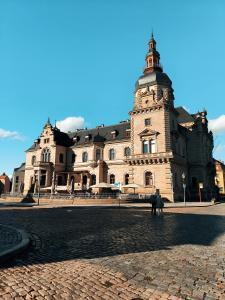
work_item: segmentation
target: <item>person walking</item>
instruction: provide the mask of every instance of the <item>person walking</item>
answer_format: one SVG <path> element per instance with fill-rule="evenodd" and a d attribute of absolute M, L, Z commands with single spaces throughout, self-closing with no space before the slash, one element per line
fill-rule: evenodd
<path fill-rule="evenodd" d="M 158 216 L 164 213 L 163 212 L 164 203 L 161 197 L 159 189 L 156 189 L 155 197 L 156 199 L 156 204 L 157 214 Z"/>
<path fill-rule="evenodd" d="M 156 196 L 154 193 L 152 196 L 151 194 L 150 200 L 151 206 L 152 204 L 151 209 L 151 213 L 152 215 L 156 215 Z"/>

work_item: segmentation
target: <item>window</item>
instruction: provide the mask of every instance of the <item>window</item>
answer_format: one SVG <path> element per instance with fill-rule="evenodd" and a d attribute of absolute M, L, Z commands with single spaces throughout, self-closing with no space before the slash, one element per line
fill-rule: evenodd
<path fill-rule="evenodd" d="M 46 182 L 46 170 L 41 170 L 40 179 L 40 186 L 45 186 Z"/>
<path fill-rule="evenodd" d="M 115 176 L 116 175 L 112 174 L 110 176 L 110 184 L 114 184 L 115 182 Z"/>
<path fill-rule="evenodd" d="M 32 161 L 31 159 L 32 164 L 33 166 L 36 161 L 36 156 L 32 156 Z"/>
<path fill-rule="evenodd" d="M 45 138 L 47 139 L 44 139 L 44 143 L 49 143 L 49 138 Z"/>
<path fill-rule="evenodd" d="M 130 130 L 126 130 L 126 137 L 129 138 L 131 137 L 131 131 Z"/>
<path fill-rule="evenodd" d="M 115 150 L 114 149 L 110 149 L 109 152 L 109 160 L 114 160 L 115 158 Z"/>
<path fill-rule="evenodd" d="M 151 172 L 146 172 L 145 175 L 145 186 L 147 186 L 152 187 L 153 185 L 153 176 Z"/>
<path fill-rule="evenodd" d="M 59 155 L 59 162 L 62 163 L 64 162 L 64 156 L 61 152 Z"/>
<path fill-rule="evenodd" d="M 43 148 L 42 155 L 42 162 L 50 162 L 50 160 L 51 154 L 50 156 L 51 152 L 50 154 L 50 149 L 46 148 L 44 150 Z"/>
<path fill-rule="evenodd" d="M 130 156 L 131 155 L 131 151 L 130 147 L 125 147 L 124 152 L 124 156 Z"/>
<path fill-rule="evenodd" d="M 19 176 L 16 176 L 16 183 L 20 182 L 19 181 Z"/>
<path fill-rule="evenodd" d="M 129 183 L 129 174 L 125 174 L 125 185 L 128 185 Z"/>
<path fill-rule="evenodd" d="M 143 153 L 156 153 L 156 141 L 154 140 L 145 141 L 147 140 L 143 141 Z"/>
<path fill-rule="evenodd" d="M 156 141 L 154 140 L 150 140 L 149 143 L 150 153 L 155 153 L 156 151 Z"/>
<path fill-rule="evenodd" d="M 149 153 L 149 141 L 145 141 L 147 140 L 143 141 L 143 153 Z"/>
<path fill-rule="evenodd" d="M 96 149 L 96 161 L 101 160 L 101 149 Z"/>
<path fill-rule="evenodd" d="M 85 142 L 89 142 L 90 138 L 90 135 L 86 135 L 85 138 Z"/>
<path fill-rule="evenodd" d="M 151 124 L 151 120 L 152 119 L 148 118 L 146 119 L 145 120 L 145 126 L 150 126 Z"/>
<path fill-rule="evenodd" d="M 74 153 L 72 153 L 71 159 L 71 163 L 75 163 L 76 159 L 76 154 Z"/>
<path fill-rule="evenodd" d="M 60 185 L 58 186 L 63 185 L 63 180 L 62 176 L 58 176 L 57 181 L 57 185 Z"/>
<path fill-rule="evenodd" d="M 94 185 L 96 184 L 96 176 L 97 175 L 93 174 L 91 176 L 91 184 Z"/>
<path fill-rule="evenodd" d="M 83 152 L 82 156 L 82 160 L 83 162 L 87 162 L 88 160 L 88 153 L 87 152 Z"/>
<path fill-rule="evenodd" d="M 111 132 L 111 138 L 114 139 L 116 138 L 117 132 L 116 130 L 115 130 Z"/>

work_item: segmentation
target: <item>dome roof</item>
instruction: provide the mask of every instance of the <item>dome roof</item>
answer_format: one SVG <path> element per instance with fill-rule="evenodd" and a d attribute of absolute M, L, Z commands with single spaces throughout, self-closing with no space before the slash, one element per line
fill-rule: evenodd
<path fill-rule="evenodd" d="M 148 74 L 140 76 L 136 83 L 135 87 L 136 91 L 139 87 L 144 87 L 146 86 L 158 84 L 171 87 L 172 83 L 170 79 L 169 78 L 166 73 L 163 73 L 159 71 L 154 71 Z"/>

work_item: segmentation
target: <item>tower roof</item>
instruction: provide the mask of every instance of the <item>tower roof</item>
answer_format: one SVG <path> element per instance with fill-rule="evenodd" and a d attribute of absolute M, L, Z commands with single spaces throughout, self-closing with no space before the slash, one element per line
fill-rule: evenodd
<path fill-rule="evenodd" d="M 151 72 L 157 71 L 162 72 L 162 67 L 160 64 L 160 55 L 156 48 L 156 42 L 153 35 L 153 31 L 150 39 L 148 44 L 149 48 L 148 52 L 146 56 L 146 65 L 144 70 L 144 74 L 153 73 Z"/>
<path fill-rule="evenodd" d="M 153 35 L 152 31 L 151 37 L 148 44 L 149 48 L 148 52 L 146 56 L 146 65 L 144 69 L 144 75 L 140 76 L 136 83 L 135 87 L 136 91 L 139 87 L 143 87 L 151 85 L 159 84 L 165 86 L 171 87 L 172 83 L 170 79 L 167 74 L 163 73 L 163 71 L 162 67 L 160 63 L 160 55 L 156 48 L 156 42 Z"/>

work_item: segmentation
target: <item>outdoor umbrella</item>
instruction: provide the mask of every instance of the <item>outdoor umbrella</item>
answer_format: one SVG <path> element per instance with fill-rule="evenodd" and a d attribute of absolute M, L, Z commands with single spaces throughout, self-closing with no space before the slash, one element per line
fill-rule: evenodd
<path fill-rule="evenodd" d="M 123 184 L 122 188 L 133 188 L 134 190 L 134 195 L 135 193 L 135 189 L 140 187 L 140 185 L 133 183 L 130 184 L 124 185 Z"/>
<path fill-rule="evenodd" d="M 110 184 L 103 182 L 100 183 L 95 185 L 89 186 L 92 188 L 111 188 L 116 187 L 112 184 Z"/>

